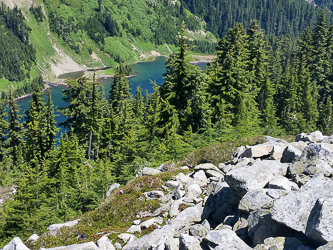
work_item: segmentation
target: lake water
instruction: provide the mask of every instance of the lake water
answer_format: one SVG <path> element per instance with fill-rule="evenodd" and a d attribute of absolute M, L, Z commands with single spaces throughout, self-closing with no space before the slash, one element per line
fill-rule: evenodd
<path fill-rule="evenodd" d="M 147 89 L 149 93 L 153 92 L 151 81 L 155 81 L 160 86 L 163 82 L 163 78 L 162 74 L 166 73 L 165 64 L 165 57 L 157 57 L 156 60 L 149 62 L 141 62 L 134 65 L 133 66 L 134 71 L 137 72 L 135 76 L 128 79 L 130 84 L 130 91 L 134 97 L 136 90 L 137 86 L 141 86 L 143 90 Z M 58 113 L 56 107 L 62 107 L 66 106 L 62 99 L 62 90 L 68 88 L 65 86 L 55 86 L 51 88 L 51 94 L 53 102 L 55 106 L 55 114 L 57 115 L 56 119 L 57 123 L 63 122 L 66 118 L 62 115 Z M 24 114 L 24 110 L 28 109 L 29 103 L 32 97 L 28 96 L 28 97 L 20 99 L 17 102 L 20 108 L 20 114 Z M 110 89 L 112 81 L 113 81 L 111 77 L 102 82 L 106 94 L 106 98 L 108 98 L 108 93 Z M 197 63 L 196 65 L 202 68 L 207 64 L 205 63 Z M 45 101 L 47 97 L 47 94 L 45 91 L 44 95 Z M 60 130 L 57 136 L 59 139 L 60 133 L 64 130 Z M 75 73 L 79 76 L 82 75 L 79 73 Z"/>

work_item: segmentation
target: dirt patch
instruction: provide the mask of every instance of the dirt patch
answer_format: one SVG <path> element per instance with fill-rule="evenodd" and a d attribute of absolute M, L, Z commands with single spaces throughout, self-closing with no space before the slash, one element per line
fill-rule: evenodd
<path fill-rule="evenodd" d="M 30 0 L 2 0 L 2 2 L 3 2 L 7 5 L 12 9 L 16 6 L 19 8 L 26 8 L 26 9 L 30 8 L 30 6 L 34 4 L 37 5 L 35 2 L 36 1 Z"/>
<path fill-rule="evenodd" d="M 154 50 L 152 50 L 151 53 L 152 56 L 157 57 L 162 56 L 161 53 L 158 52 Z"/>
<path fill-rule="evenodd" d="M 62 50 L 55 45 L 52 46 L 59 56 L 58 60 L 56 60 L 56 63 L 51 62 L 51 68 L 57 77 L 62 74 L 78 71 L 81 71 L 85 69 L 86 67 L 78 64 L 71 58 Z"/>
<path fill-rule="evenodd" d="M 93 52 L 92 52 L 91 56 L 94 60 L 98 60 L 98 56 Z"/>
<path fill-rule="evenodd" d="M 210 62 L 216 58 L 216 55 L 192 55 L 192 61 L 190 62 L 205 62 L 209 63 Z"/>

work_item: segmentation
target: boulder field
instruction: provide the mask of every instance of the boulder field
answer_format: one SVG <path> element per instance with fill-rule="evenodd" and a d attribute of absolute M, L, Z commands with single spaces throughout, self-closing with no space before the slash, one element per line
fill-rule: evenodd
<path fill-rule="evenodd" d="M 290 143 L 284 140 L 268 137 L 266 143 L 253 146 L 243 146 L 236 149 L 230 162 L 221 163 L 216 166 L 210 163 L 201 164 L 189 169 L 191 172 L 187 175 L 180 173 L 165 183 L 160 189 L 145 193 L 146 199 L 156 199 L 161 203 L 161 207 L 149 215 L 150 220 L 143 220 L 140 215 L 128 229 L 126 233 L 119 234 L 118 238 L 124 243 L 113 242 L 105 235 L 95 242 L 91 242 L 69 246 L 50 249 L 83 250 L 98 249 L 105 250 L 109 249 L 138 250 L 229 250 L 233 249 L 242 250 L 252 249 L 261 250 L 273 250 L 288 249 L 292 250 L 333 249 L 333 143 L 333 136 L 326 137 L 317 131 L 313 133 L 296 135 L 296 142 Z M 15 237 L 3 250 L 19 249 L 28 249 L 19 238 Z M 70 226 L 81 222 L 75 221 L 49 226 L 49 233 L 54 235 L 63 226 Z M 154 175 L 160 173 L 165 168 L 155 169 L 145 168 L 139 171 L 138 176 L 147 175 Z M 157 229 L 139 238 L 132 235 L 152 226 Z M 38 239 L 37 234 L 32 239 Z"/>

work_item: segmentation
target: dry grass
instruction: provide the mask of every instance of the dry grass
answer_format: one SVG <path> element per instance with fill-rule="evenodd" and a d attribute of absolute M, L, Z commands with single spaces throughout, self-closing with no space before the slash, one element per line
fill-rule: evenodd
<path fill-rule="evenodd" d="M 181 161 L 178 165 L 184 165 L 192 167 L 202 163 L 212 163 L 216 165 L 220 163 L 228 161 L 232 158 L 232 154 L 235 149 L 240 146 L 247 145 L 251 145 L 260 144 L 266 142 L 265 136 L 252 136 L 247 138 L 242 138 L 238 140 L 234 141 L 228 141 L 218 144 L 214 144 L 204 148 L 196 150 L 190 153 L 185 159 Z"/>

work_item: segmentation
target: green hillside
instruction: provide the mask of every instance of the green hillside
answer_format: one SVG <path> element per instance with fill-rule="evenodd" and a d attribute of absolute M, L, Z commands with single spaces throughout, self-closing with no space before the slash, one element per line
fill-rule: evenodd
<path fill-rule="evenodd" d="M 179 4 L 174 4 L 170 1 L 156 2 L 143 0 L 127 1 L 106 0 L 102 1 L 88 1 L 28 0 L 18 1 L 6 0 L 4 6 L 18 6 L 17 11 L 22 12 L 20 21 L 26 25 L 27 38 L 27 46 L 31 47 L 30 51 L 32 60 L 28 67 L 22 67 L 20 75 L 14 78 L 6 75 L 0 80 L 0 88 L 4 93 L 4 97 L 7 97 L 9 85 L 15 89 L 14 96 L 19 96 L 31 91 L 32 79 L 42 75 L 44 80 L 56 81 L 59 74 L 82 70 L 88 68 L 97 68 L 114 66 L 121 62 L 128 64 L 150 60 L 159 55 L 168 55 L 175 48 L 177 31 L 183 19 L 187 22 L 188 35 L 193 45 L 198 45 L 194 51 L 198 53 L 215 51 L 216 38 L 211 34 L 204 31 L 204 23 L 189 12 L 181 9 Z M 1 25 L 4 30 L 3 34 L 14 33 L 9 25 Z M 14 44 L 9 44 L 6 46 L 13 46 L 12 51 L 15 52 Z M 19 34 L 14 38 L 19 41 Z"/>
<path fill-rule="evenodd" d="M 91 0 L 87 1 L 67 0 L 3 0 L 10 8 L 3 6 L 1 26 L 3 37 L 2 41 L 3 51 L 11 52 L 3 56 L 0 77 L 0 89 L 3 93 L 3 98 L 7 96 L 9 87 L 13 88 L 15 97 L 32 92 L 32 82 L 41 82 L 38 77 L 43 76 L 43 80 L 58 81 L 57 76 L 66 73 L 91 68 L 112 67 L 121 62 L 128 64 L 150 60 L 159 55 L 167 55 L 174 51 L 177 39 L 177 33 L 183 20 L 186 24 L 186 35 L 189 39 L 188 45 L 193 47 L 192 53 L 207 54 L 215 54 L 216 38 L 226 34 L 229 29 L 237 22 L 242 22 L 246 28 L 254 18 L 258 20 L 267 35 L 274 36 L 288 35 L 293 38 L 297 38 L 308 27 L 313 28 L 318 19 L 322 9 L 304 1 L 293 0 L 279 1 L 256 0 L 242 1 L 222 0 L 224 1 L 208 0 L 204 1 L 190 0 L 173 1 L 169 0 L 160 1 L 146 0 Z M 332 24 L 333 16 L 327 10 L 326 17 L 328 25 Z M 329 1 L 323 2 L 318 5 L 330 8 Z M 14 15 L 9 14 L 12 8 Z M 15 20 L 16 24 L 7 20 Z M 109 70 L 109 74 L 115 71 Z"/>

